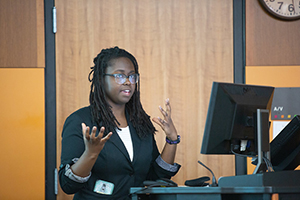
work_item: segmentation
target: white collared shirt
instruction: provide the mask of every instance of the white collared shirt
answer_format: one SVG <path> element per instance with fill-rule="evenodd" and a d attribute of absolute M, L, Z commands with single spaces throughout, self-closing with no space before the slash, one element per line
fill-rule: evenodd
<path fill-rule="evenodd" d="M 132 162 L 133 160 L 133 146 L 130 132 L 129 127 L 128 125 L 127 127 L 123 128 L 119 128 L 122 130 L 116 130 L 119 136 L 123 142 L 126 148 L 128 153 L 131 160 Z"/>

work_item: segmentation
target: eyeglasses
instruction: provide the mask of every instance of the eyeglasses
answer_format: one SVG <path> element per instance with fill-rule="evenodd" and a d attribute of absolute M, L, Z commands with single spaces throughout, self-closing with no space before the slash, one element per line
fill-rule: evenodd
<path fill-rule="evenodd" d="M 115 78 L 116 83 L 120 84 L 124 84 L 126 82 L 127 78 L 128 78 L 131 84 L 135 84 L 137 83 L 139 78 L 139 74 L 132 74 L 128 76 L 127 76 L 124 74 L 104 74 L 104 76 L 111 76 Z"/>

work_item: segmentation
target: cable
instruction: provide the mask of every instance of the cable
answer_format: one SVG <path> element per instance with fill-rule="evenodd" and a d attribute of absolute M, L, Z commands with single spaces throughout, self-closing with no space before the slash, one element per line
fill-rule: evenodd
<path fill-rule="evenodd" d="M 270 160 L 264 156 L 263 155 L 263 159 L 267 167 L 267 171 L 269 172 L 273 172 L 274 170 L 272 164 Z M 241 154 L 234 152 L 232 146 L 234 145 L 231 145 L 231 151 L 234 155 L 242 157 L 249 157 L 258 159 L 258 156 L 247 155 Z"/>

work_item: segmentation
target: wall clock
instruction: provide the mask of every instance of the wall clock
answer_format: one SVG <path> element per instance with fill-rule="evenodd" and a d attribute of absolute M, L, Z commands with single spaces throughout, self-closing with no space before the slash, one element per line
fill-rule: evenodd
<path fill-rule="evenodd" d="M 295 20 L 300 19 L 300 0 L 259 0 L 260 2 L 266 9 L 270 14 L 278 18 L 286 20 Z"/>

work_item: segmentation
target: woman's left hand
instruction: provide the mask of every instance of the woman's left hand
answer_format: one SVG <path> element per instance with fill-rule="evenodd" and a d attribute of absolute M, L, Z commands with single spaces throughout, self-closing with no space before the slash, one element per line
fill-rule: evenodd
<path fill-rule="evenodd" d="M 163 119 L 159 117 L 156 117 L 152 119 L 153 121 L 154 122 L 160 126 L 164 131 L 167 137 L 171 140 L 177 140 L 177 132 L 175 127 L 171 118 L 171 108 L 170 104 L 169 99 L 166 99 L 166 103 L 165 104 L 166 108 L 166 112 L 160 105 L 159 108 L 163 116 Z"/>

